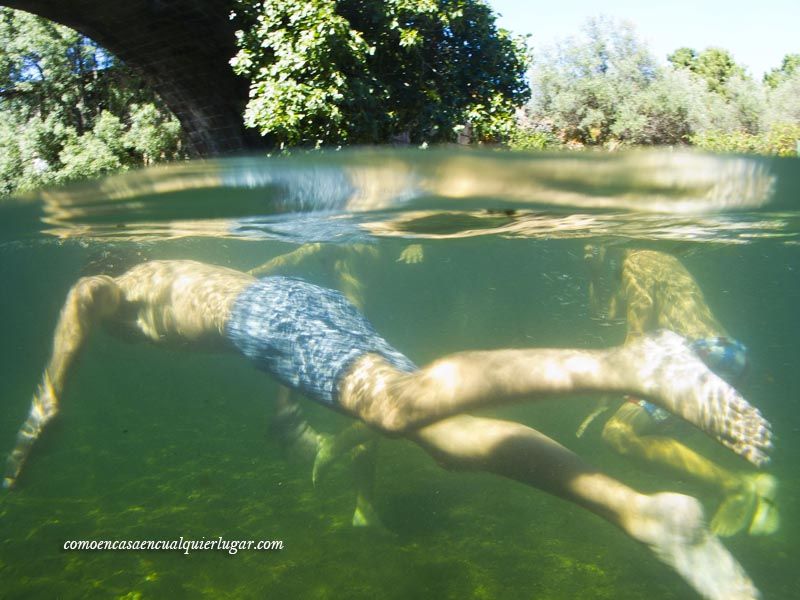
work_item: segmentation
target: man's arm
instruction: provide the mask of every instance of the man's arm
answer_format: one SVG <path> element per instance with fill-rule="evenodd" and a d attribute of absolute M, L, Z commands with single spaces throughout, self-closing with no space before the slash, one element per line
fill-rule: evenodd
<path fill-rule="evenodd" d="M 280 255 L 248 271 L 249 274 L 257 277 L 270 274 L 279 269 L 296 266 L 308 258 L 318 253 L 324 246 L 320 243 L 307 243 L 288 253 Z"/>
<path fill-rule="evenodd" d="M 80 279 L 70 290 L 62 310 L 55 330 L 52 355 L 45 369 L 40 383 L 33 397 L 29 415 L 18 433 L 17 442 L 9 457 L 3 484 L 7 489 L 13 487 L 35 441 L 41 434 L 45 425 L 57 414 L 60 400 L 67 378 L 77 356 L 89 335 L 92 325 L 116 312 L 120 304 L 121 292 L 112 278 L 105 276 L 94 276 Z"/>

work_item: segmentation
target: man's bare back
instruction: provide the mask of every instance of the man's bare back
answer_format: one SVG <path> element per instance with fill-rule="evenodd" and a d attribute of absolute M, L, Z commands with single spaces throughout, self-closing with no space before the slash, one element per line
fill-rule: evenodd
<path fill-rule="evenodd" d="M 115 311 L 115 321 L 140 333 L 149 340 L 158 343 L 176 343 L 219 342 L 224 334 L 224 328 L 232 304 L 242 290 L 255 281 L 254 277 L 240 271 L 193 261 L 184 260 L 180 261 L 151 261 L 136 266 L 121 276 L 106 283 L 119 289 L 119 305 Z"/>

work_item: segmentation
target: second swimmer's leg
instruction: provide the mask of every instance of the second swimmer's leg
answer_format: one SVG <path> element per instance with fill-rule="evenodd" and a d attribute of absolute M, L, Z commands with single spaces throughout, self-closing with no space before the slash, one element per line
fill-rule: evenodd
<path fill-rule="evenodd" d="M 696 452 L 675 439 L 661 435 L 651 435 L 659 425 L 660 414 L 656 412 L 651 413 L 642 403 L 625 402 L 607 422 L 603 430 L 603 438 L 617 452 L 655 463 L 676 470 L 712 487 L 723 495 L 724 499 L 711 524 L 713 533 L 723 536 L 731 536 L 746 528 L 753 521 L 759 498 L 755 477 L 772 479 L 767 475 L 749 475 L 731 472 Z"/>

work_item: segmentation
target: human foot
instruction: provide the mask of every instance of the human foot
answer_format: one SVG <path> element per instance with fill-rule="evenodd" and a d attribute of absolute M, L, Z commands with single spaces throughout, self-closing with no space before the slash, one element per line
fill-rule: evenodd
<path fill-rule="evenodd" d="M 748 532 L 751 535 L 768 535 L 777 531 L 780 524 L 779 514 L 775 503 L 778 487 L 778 483 L 776 479 L 768 474 L 761 473 L 749 477 L 754 488 L 757 501 L 755 513 L 749 527 Z"/>
<path fill-rule="evenodd" d="M 3 480 L 3 488 L 9 490 L 14 488 L 24 465 L 34 443 L 41 431 L 35 431 L 30 428 L 26 422 L 18 433 L 16 445 L 7 458 L 6 470 Z"/>
<path fill-rule="evenodd" d="M 714 535 L 709 532 L 705 525 L 702 507 L 696 499 L 678 494 L 662 493 L 651 496 L 643 496 L 638 501 L 639 505 L 633 516 L 624 525 L 627 532 L 634 538 L 650 547 L 658 559 L 673 568 L 702 596 L 710 600 L 752 600 L 760 598 L 760 594 L 741 566 Z"/>
<path fill-rule="evenodd" d="M 367 501 L 360 493 L 357 498 L 356 507 L 353 514 L 352 523 L 353 527 L 371 527 L 381 529 L 385 528 L 377 512 L 371 502 Z"/>
<path fill-rule="evenodd" d="M 749 485 L 745 485 L 742 489 L 730 494 L 724 499 L 711 521 L 711 531 L 716 535 L 722 537 L 729 537 L 737 534 L 744 529 L 751 523 L 757 507 L 757 499 L 754 489 Z"/>
<path fill-rule="evenodd" d="M 645 337 L 625 346 L 621 351 L 624 361 L 633 367 L 637 386 L 641 387 L 639 392 L 664 408 L 688 421 L 755 465 L 762 466 L 769 461 L 768 453 L 772 447 L 770 426 L 757 409 L 751 405 L 732 387 L 712 372 L 692 350 L 685 339 L 669 330 Z"/>
<path fill-rule="evenodd" d="M 771 475 L 764 473 L 760 473 L 741 476 L 742 486 L 728 495 L 723 502 L 711 522 L 711 529 L 714 534 L 723 537 L 728 537 L 738 533 L 747 527 L 749 535 L 768 535 L 776 532 L 780 524 L 778 511 L 775 502 L 778 487 L 777 480 Z"/>

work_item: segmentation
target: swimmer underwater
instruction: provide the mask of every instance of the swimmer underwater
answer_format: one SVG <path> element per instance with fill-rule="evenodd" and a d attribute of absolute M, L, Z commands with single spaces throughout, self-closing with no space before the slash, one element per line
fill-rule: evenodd
<path fill-rule="evenodd" d="M 714 315 L 698 283 L 678 258 L 661 251 L 635 248 L 620 248 L 587 245 L 584 255 L 591 271 L 590 300 L 593 314 L 610 320 L 623 319 L 626 324 L 625 344 L 631 343 L 650 332 L 666 329 L 675 332 L 690 341 L 691 348 L 716 374 L 737 387 L 742 382 L 748 363 L 746 346 L 731 337 Z M 723 499 L 711 522 L 711 531 L 720 536 L 731 536 L 745 529 L 752 535 L 774 534 L 780 523 L 775 501 L 778 481 L 770 474 L 733 471 L 702 455 L 675 438 L 676 424 L 666 411 L 643 399 L 629 397 L 603 426 L 603 440 L 621 454 L 635 457 L 691 477 L 719 494 Z"/>
<path fill-rule="evenodd" d="M 586 464 L 572 452 L 534 429 L 512 422 L 467 416 L 465 411 L 515 402 L 561 397 L 579 393 L 629 394 L 644 398 L 691 423 L 758 467 L 767 463 L 772 444 L 769 424 L 736 390 L 712 372 L 679 335 L 669 332 L 653 333 L 624 346 L 600 350 L 530 349 L 475 351 L 452 354 L 420 369 L 383 339 L 342 294 L 292 277 L 257 278 L 236 270 L 193 261 L 170 260 L 141 263 L 119 276 L 84 276 L 70 289 L 55 330 L 52 354 L 8 462 L 3 486 L 13 488 L 35 441 L 58 412 L 68 377 L 93 327 L 106 324 L 112 333 L 122 331 L 161 345 L 191 346 L 241 353 L 286 386 L 336 410 L 357 418 L 382 433 L 412 439 L 444 466 L 492 472 L 538 488 L 582 506 L 622 529 L 628 536 L 648 546 L 659 560 L 674 568 L 701 596 L 717 600 L 748 600 L 760 595 L 745 571 L 706 526 L 701 504 L 692 497 L 672 493 L 642 494 Z"/>

